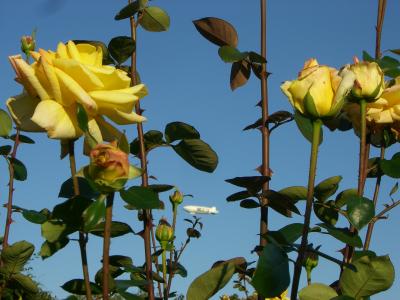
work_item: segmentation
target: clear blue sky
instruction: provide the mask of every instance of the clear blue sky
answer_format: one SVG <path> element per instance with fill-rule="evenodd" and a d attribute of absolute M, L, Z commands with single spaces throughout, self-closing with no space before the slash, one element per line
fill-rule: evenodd
<path fill-rule="evenodd" d="M 202 218 L 205 225 L 201 239 L 193 241 L 181 260 L 190 273 L 186 279 L 177 278 L 172 289 L 185 294 L 191 281 L 218 260 L 244 255 L 249 261 L 257 259 L 250 252 L 258 241 L 258 210 L 244 210 L 236 203 L 227 203 L 224 198 L 239 190 L 223 181 L 236 176 L 256 175 L 255 168 L 261 163 L 259 131 L 242 132 L 244 127 L 259 118 L 259 109 L 254 106 L 259 100 L 259 81 L 253 77 L 247 85 L 232 93 L 229 87 L 230 66 L 219 59 L 216 47 L 199 35 L 192 24 L 192 20 L 208 16 L 220 17 L 232 23 L 239 33 L 239 49 L 259 51 L 259 1 L 202 0 L 198 1 L 152 1 L 151 3 L 167 10 L 171 17 L 171 29 L 165 33 L 151 33 L 140 30 L 138 34 L 138 67 L 143 82 L 147 84 L 150 94 L 142 103 L 148 121 L 144 128 L 162 130 L 168 122 L 180 120 L 194 125 L 218 153 L 220 162 L 215 174 L 207 174 L 193 169 L 168 149 L 158 149 L 149 155 L 149 170 L 160 182 L 179 186 L 184 193 L 194 194 L 194 198 L 187 200 L 187 204 L 217 206 L 221 214 Z M 268 46 L 270 106 L 271 112 L 292 109 L 278 87 L 282 81 L 293 79 L 306 59 L 316 57 L 320 63 L 340 68 L 363 50 L 373 53 L 374 45 L 377 1 L 354 0 L 320 1 L 268 1 Z M 0 49 L 0 107 L 4 108 L 6 99 L 10 96 L 20 93 L 21 87 L 13 81 L 14 74 L 6 59 L 8 55 L 19 53 L 19 38 L 37 28 L 37 44 L 44 49 L 55 49 L 58 42 L 73 39 L 101 40 L 107 43 L 114 36 L 130 34 L 128 20 L 116 22 L 113 18 L 126 1 L 21 0 L 4 2 L 0 11 L 0 30 L 2 42 Z M 33 209 L 51 208 L 63 200 L 57 198 L 60 184 L 69 177 L 68 161 L 59 161 L 59 143 L 42 135 L 30 134 L 36 141 L 36 145 L 22 145 L 18 157 L 25 162 L 29 173 L 27 183 L 16 182 L 15 205 Z M 309 146 L 292 123 L 277 130 L 272 134 L 271 167 L 274 173 L 270 188 L 275 190 L 292 185 L 307 185 Z M 317 182 L 334 175 L 344 176 L 340 189 L 356 187 L 357 171 L 358 141 L 353 132 L 330 133 L 325 129 L 325 140 L 321 147 Z M 34 274 L 44 287 L 62 299 L 67 295 L 59 286 L 71 278 L 81 278 L 79 251 L 77 243 L 70 243 L 63 251 L 44 261 L 37 257 L 31 264 Z M 379 255 L 390 253 L 396 269 L 400 266 L 400 249 L 397 237 L 400 224 L 400 211 L 391 211 L 389 220 L 379 222 L 374 233 L 372 247 Z M 400 5 L 398 1 L 388 1 L 387 14 L 384 25 L 382 49 L 400 48 L 398 36 Z M 141 265 L 143 261 L 142 238 L 132 235 L 113 239 L 110 253 L 132 256 L 136 264 Z M 33 243 L 38 251 L 42 242 L 40 227 L 28 223 L 16 213 L 11 230 L 11 242 L 25 239 Z M 91 278 L 100 267 L 102 240 L 91 236 L 88 247 Z M 337 266 L 320 259 L 320 265 L 313 277 L 328 284 L 337 278 L 338 270 Z M 137 231 L 141 231 L 141 224 L 137 222 L 136 213 L 124 210 L 122 201 L 117 198 L 114 219 L 127 222 Z M 322 244 L 322 250 L 336 257 L 342 245 L 331 238 L 315 234 L 311 239 L 316 244 Z M 0 203 L 6 203 L 7 177 L 6 163 L 0 160 Z M 301 218 L 286 219 L 271 212 L 271 229 L 278 229 L 290 222 L 302 222 Z M 382 208 L 395 181 L 385 177 L 378 210 Z M 397 279 L 391 290 L 372 299 L 395 299 L 400 293 L 399 281 Z M 181 209 L 178 224 L 178 241 L 184 241 L 186 226 L 182 219 L 189 216 Z M 373 180 L 369 180 L 365 195 L 372 197 Z M 135 137 L 135 127 L 126 127 L 130 139 Z M 155 212 L 155 217 L 170 216 L 169 211 Z M 82 155 L 78 160 L 80 167 L 88 162 Z M 398 151 L 398 145 L 394 145 L 388 155 Z M 1 213 L 2 225 L 5 220 L 5 209 Z M 224 292 L 232 292 L 230 283 Z M 344 220 L 337 225 L 346 226 Z M 305 285 L 304 277 L 300 286 Z M 167 201 L 167 193 L 162 197 Z"/>

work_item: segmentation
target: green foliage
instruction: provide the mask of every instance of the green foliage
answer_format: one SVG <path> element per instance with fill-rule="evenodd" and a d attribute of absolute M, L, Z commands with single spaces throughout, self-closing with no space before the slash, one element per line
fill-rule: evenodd
<path fill-rule="evenodd" d="M 84 177 L 77 177 L 78 181 L 80 195 L 86 198 L 91 199 L 97 198 L 99 196 L 99 192 L 92 188 L 90 184 L 88 182 Z M 75 194 L 73 186 L 73 182 L 72 178 L 70 178 L 64 182 L 61 186 L 58 197 L 65 198 L 71 198 L 75 196 Z"/>
<path fill-rule="evenodd" d="M 325 224 L 320 223 L 322 224 L 317 224 L 318 226 L 327 230 L 328 234 L 342 242 L 351 246 L 361 248 L 362 246 L 362 241 L 359 235 L 353 233 L 347 228 L 338 228 Z"/>
<path fill-rule="evenodd" d="M 115 20 L 122 20 L 133 16 L 137 13 L 141 11 L 146 7 L 148 0 L 136 0 L 122 8 L 115 17 Z"/>
<path fill-rule="evenodd" d="M 390 177 L 395 178 L 400 178 L 400 153 L 395 153 L 390 160 L 386 160 L 386 159 L 381 160 L 379 164 L 381 169 L 384 174 Z"/>
<path fill-rule="evenodd" d="M 128 189 L 120 191 L 121 198 L 128 203 L 130 207 L 137 209 L 158 209 L 161 207 L 161 203 L 158 197 L 158 194 L 148 187 L 133 186 Z"/>
<path fill-rule="evenodd" d="M 79 128 L 84 132 L 87 132 L 88 130 L 88 116 L 82 104 L 78 103 L 77 106 L 77 119 Z"/>
<path fill-rule="evenodd" d="M 112 238 L 121 236 L 130 233 L 135 233 L 132 229 L 128 224 L 121 222 L 116 221 L 112 221 L 111 226 L 111 236 Z M 102 237 L 104 237 L 104 234 L 105 222 L 101 222 L 103 223 L 100 223 L 90 230 L 90 233 L 97 236 Z"/>
<path fill-rule="evenodd" d="M 217 18 L 212 17 L 208 17 L 200 19 L 193 21 L 196 28 L 201 35 L 211 42 L 221 47 L 227 45 L 233 47 L 237 47 L 238 41 L 238 35 L 234 27 L 228 22 L 224 20 Z"/>
<path fill-rule="evenodd" d="M 361 300 L 363 297 L 367 297 L 388 289 L 391 287 L 394 281 L 394 267 L 388 256 L 370 257 L 372 256 L 364 256 L 353 263 L 357 270 L 356 272 L 349 269 L 345 269 L 340 279 L 339 284 L 343 294 L 353 297 L 357 300 Z"/>
<path fill-rule="evenodd" d="M 360 230 L 370 222 L 375 215 L 375 207 L 373 201 L 370 200 L 364 197 L 352 196 L 347 199 L 347 216 L 352 225 L 358 230 Z"/>
<path fill-rule="evenodd" d="M 256 269 L 251 282 L 259 295 L 270 298 L 281 295 L 288 287 L 290 283 L 289 262 L 287 255 L 281 248 L 269 242 L 264 248 L 261 254 L 260 254 Z"/>
<path fill-rule="evenodd" d="M 143 29 L 153 32 L 159 32 L 166 31 L 169 29 L 170 23 L 170 18 L 166 12 L 160 8 L 158 7 L 152 6 L 144 9 L 140 20 L 139 23 Z"/>
<path fill-rule="evenodd" d="M 80 295 L 85 295 L 86 291 L 84 281 L 83 279 L 73 279 L 61 285 L 61 288 L 70 293 Z M 102 293 L 101 287 L 96 284 L 92 282 L 90 282 L 90 286 L 92 293 L 92 294 L 97 295 Z"/>
<path fill-rule="evenodd" d="M 235 62 L 232 64 L 230 76 L 230 86 L 232 91 L 246 84 L 251 74 L 251 64 L 246 60 L 242 60 Z"/>
<path fill-rule="evenodd" d="M 301 223 L 293 223 L 288 225 L 287 225 L 277 231 L 271 231 L 273 230 L 268 231 L 266 236 L 265 238 L 269 239 L 271 238 L 276 242 L 283 245 L 288 245 L 292 244 L 298 240 L 302 235 L 303 230 L 305 226 Z"/>
<path fill-rule="evenodd" d="M 325 223 L 333 226 L 336 224 L 339 217 L 338 209 L 336 206 L 334 201 L 332 200 L 331 200 L 324 203 L 319 202 L 315 202 L 313 208 L 315 214 L 321 221 Z"/>
<path fill-rule="evenodd" d="M 90 231 L 95 227 L 104 219 L 106 212 L 105 201 L 105 197 L 98 197 L 100 198 L 93 202 L 91 201 L 90 205 L 86 206 L 85 209 L 79 214 L 78 212 L 78 216 L 83 219 L 83 230 L 86 232 Z"/>
<path fill-rule="evenodd" d="M 249 54 L 248 52 L 241 52 L 235 48 L 227 45 L 220 47 L 218 53 L 220 57 L 224 62 L 229 63 L 237 62 L 247 58 Z"/>
<path fill-rule="evenodd" d="M 299 112 L 295 111 L 294 117 L 295 123 L 296 121 L 297 126 L 302 134 L 310 143 L 312 142 L 313 132 L 313 124 L 311 119 L 304 116 Z M 322 128 L 321 126 L 320 140 L 319 144 L 321 144 L 323 140 L 323 133 Z"/>
<path fill-rule="evenodd" d="M 132 38 L 127 36 L 119 36 L 111 39 L 108 46 L 108 49 L 112 57 L 116 60 L 119 65 L 126 61 L 132 55 L 136 48 L 136 45 Z"/>
<path fill-rule="evenodd" d="M 41 247 L 39 254 L 43 260 L 50 257 L 63 248 L 68 244 L 70 240 L 66 237 L 64 237 L 52 243 L 47 241 L 44 242 Z"/>
<path fill-rule="evenodd" d="M 9 135 L 12 129 L 12 120 L 8 113 L 2 109 L 0 109 L 0 137 L 7 138 Z"/>
<path fill-rule="evenodd" d="M 171 122 L 166 125 L 164 135 L 165 133 L 165 138 L 167 143 L 171 143 L 179 140 L 188 139 L 200 139 L 200 133 L 192 126 L 183 122 Z"/>
<path fill-rule="evenodd" d="M 339 186 L 340 181 L 342 180 L 342 176 L 335 176 L 324 180 L 317 185 L 314 190 L 314 197 L 318 199 L 319 201 L 324 202 L 331 196 L 335 194 Z"/>
<path fill-rule="evenodd" d="M 248 192 L 252 195 L 254 195 L 258 193 L 262 188 L 262 187 L 266 182 L 270 180 L 270 177 L 266 176 L 247 176 L 245 177 L 237 177 L 230 179 L 224 180 L 227 182 L 233 185 L 246 188 Z"/>
<path fill-rule="evenodd" d="M 57 220 L 49 220 L 41 224 L 41 231 L 43 238 L 45 238 L 48 242 L 52 243 L 56 242 L 60 239 L 65 237 L 72 232 L 70 230 L 67 226 L 67 224 L 61 221 Z"/>
<path fill-rule="evenodd" d="M 319 283 L 314 283 L 308 286 L 307 286 L 301 290 L 300 289 L 299 296 L 300 300 L 330 300 L 335 297 L 338 296 L 337 292 L 332 288 L 326 285 Z"/>
<path fill-rule="evenodd" d="M 155 130 L 150 130 L 144 134 L 144 140 L 145 152 L 148 152 L 158 147 L 165 145 L 167 143 L 163 140 L 163 136 L 162 132 Z M 140 148 L 139 139 L 137 138 L 131 142 L 130 145 L 130 151 L 133 155 L 138 156 L 140 155 Z"/>
<path fill-rule="evenodd" d="M 19 143 L 33 144 L 35 143 L 34 140 L 33 140 L 27 136 L 20 134 L 19 133 L 18 138 Z M 14 141 L 16 140 L 16 134 L 12 134 L 9 138 Z"/>
<path fill-rule="evenodd" d="M 21 161 L 16 158 L 8 158 L 9 162 L 13 167 L 14 171 L 14 178 L 15 180 L 24 181 L 27 179 L 27 170 L 25 166 Z"/>

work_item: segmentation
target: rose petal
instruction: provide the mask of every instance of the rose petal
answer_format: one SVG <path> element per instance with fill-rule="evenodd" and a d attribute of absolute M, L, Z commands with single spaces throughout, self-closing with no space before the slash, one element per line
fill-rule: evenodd
<path fill-rule="evenodd" d="M 32 121 L 31 118 L 34 112 L 36 107 L 41 100 L 36 97 L 32 97 L 25 93 L 8 99 L 6 103 L 8 109 L 13 119 L 17 125 L 18 129 L 29 132 L 44 132 L 45 130 Z"/>

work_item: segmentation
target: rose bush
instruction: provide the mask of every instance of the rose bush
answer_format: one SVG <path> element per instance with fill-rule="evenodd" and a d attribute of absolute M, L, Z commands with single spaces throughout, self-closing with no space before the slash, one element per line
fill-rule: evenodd
<path fill-rule="evenodd" d="M 66 44 L 59 43 L 56 52 L 41 49 L 37 52 L 29 52 L 35 61 L 30 65 L 18 55 L 10 57 L 10 61 L 17 75 L 16 80 L 24 86 L 24 92 L 20 95 L 8 99 L 7 106 L 14 120 L 20 129 L 24 131 L 46 131 L 50 138 L 59 139 L 76 139 L 84 133 L 79 128 L 76 115 L 78 103 L 82 105 L 89 117 L 88 125 L 90 134 L 100 143 L 104 139 L 108 141 L 114 140 L 121 135 L 117 129 L 102 117 L 105 116 L 114 122 L 121 125 L 142 122 L 145 118 L 132 112 L 136 101 L 147 94 L 146 87 L 142 84 L 130 88 L 130 79 L 125 71 L 116 68 L 112 66 L 102 65 L 103 54 L 101 48 L 86 44 L 78 44 L 70 41 Z"/>

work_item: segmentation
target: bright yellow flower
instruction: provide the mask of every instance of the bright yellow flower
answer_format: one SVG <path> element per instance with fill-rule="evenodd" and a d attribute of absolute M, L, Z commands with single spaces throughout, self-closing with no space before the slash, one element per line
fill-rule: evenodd
<path fill-rule="evenodd" d="M 291 300 L 287 297 L 286 297 L 288 293 L 288 290 L 284 291 L 279 297 L 269 298 L 264 299 L 266 300 Z"/>
<path fill-rule="evenodd" d="M 336 70 L 327 66 L 319 65 L 316 59 L 311 59 L 306 61 L 296 80 L 284 82 L 281 86 L 282 91 L 288 98 L 292 106 L 303 115 L 316 118 L 331 117 L 335 117 L 342 107 L 346 96 L 350 91 L 354 83 L 354 73 L 346 71 L 340 73 Z"/>
<path fill-rule="evenodd" d="M 35 61 L 30 65 L 19 56 L 10 56 L 10 61 L 17 75 L 16 81 L 22 84 L 25 90 L 22 94 L 8 99 L 7 106 L 19 129 L 26 131 L 46 131 L 50 138 L 59 139 L 70 139 L 77 138 L 83 134 L 78 125 L 76 114 L 78 102 L 83 106 L 89 118 L 89 132 L 99 143 L 103 140 L 112 141 L 122 134 L 102 117 L 105 116 L 114 122 L 120 125 L 130 124 L 145 121 L 144 117 L 133 112 L 134 105 L 139 99 L 147 94 L 146 87 L 142 84 L 130 88 L 130 79 L 126 72 L 112 66 L 102 65 L 103 54 L 100 47 L 95 47 L 89 44 L 77 44 L 69 40 L 68 44 L 59 43 L 56 52 L 41 49 L 37 52 L 30 52 Z"/>

